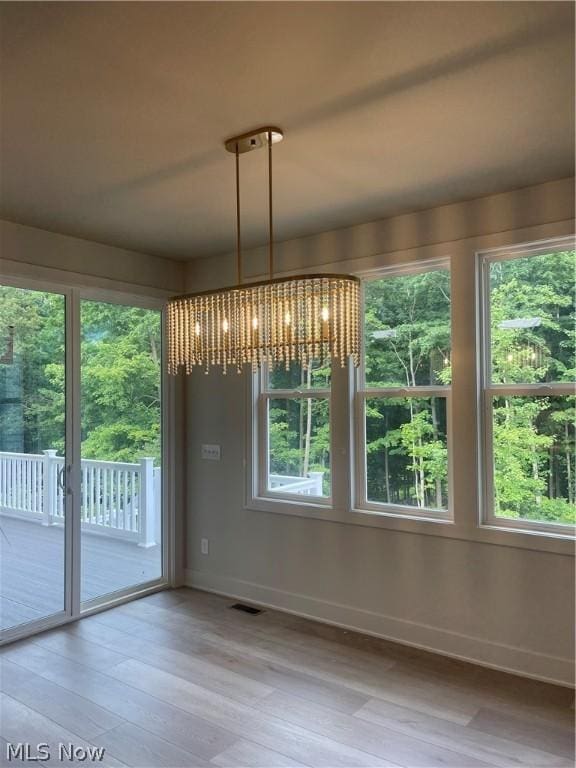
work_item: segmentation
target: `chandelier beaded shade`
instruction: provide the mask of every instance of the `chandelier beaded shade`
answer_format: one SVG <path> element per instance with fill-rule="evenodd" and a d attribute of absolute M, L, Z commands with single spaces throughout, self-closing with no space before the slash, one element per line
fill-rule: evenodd
<path fill-rule="evenodd" d="M 272 162 L 272 144 L 282 139 L 283 135 L 279 129 L 267 127 L 226 141 L 226 148 L 236 155 L 237 246 L 238 285 L 229 288 L 175 297 L 169 300 L 167 311 L 169 373 L 190 373 L 198 366 L 207 373 L 211 367 L 218 366 L 225 374 L 230 366 L 240 372 L 246 365 L 255 370 L 264 363 L 289 367 L 292 362 L 299 362 L 306 370 L 314 360 L 339 362 L 342 367 L 349 358 L 356 367 L 359 363 L 359 280 L 355 276 L 340 274 L 310 274 L 278 279 L 273 277 Z M 239 154 L 268 145 L 269 187 L 269 280 L 241 285 Z"/>

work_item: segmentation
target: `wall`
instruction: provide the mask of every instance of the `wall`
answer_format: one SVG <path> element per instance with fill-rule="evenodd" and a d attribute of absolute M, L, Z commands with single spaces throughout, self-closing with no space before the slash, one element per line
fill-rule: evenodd
<path fill-rule="evenodd" d="M 125 250 L 6 221 L 0 219 L 0 275 L 6 270 L 14 271 L 19 264 L 18 273 L 39 277 L 47 273 L 42 270 L 51 269 L 53 278 L 60 277 L 65 283 L 107 287 L 113 289 L 125 288 L 138 292 L 143 288 L 151 288 L 169 292 L 180 291 L 185 273 L 185 267 L 183 263 Z"/>
<path fill-rule="evenodd" d="M 523 544 L 501 532 L 490 541 L 436 535 L 415 529 L 391 530 L 245 509 L 246 376 L 194 373 L 187 383 L 187 584 L 278 607 L 499 668 L 567 684 L 573 679 L 574 565 L 571 549 L 540 551 L 538 540 L 523 534 Z M 460 367 L 454 370 L 454 418 L 466 423 L 465 437 L 455 452 L 455 514 L 475 523 L 477 518 L 475 452 L 474 252 L 480 249 L 569 234 L 574 231 L 573 179 L 566 179 L 526 189 L 282 243 L 277 246 L 278 272 L 357 270 L 445 255 L 452 256 L 453 277 L 469 300 L 454 308 L 454 359 Z M 234 257 L 193 261 L 188 268 L 188 288 L 193 291 L 234 282 Z M 265 268 L 265 252 L 260 249 L 247 254 L 247 275 L 257 277 Z M 221 443 L 221 463 L 200 460 L 200 443 Z M 210 539 L 210 555 L 200 555 L 200 537 Z"/>

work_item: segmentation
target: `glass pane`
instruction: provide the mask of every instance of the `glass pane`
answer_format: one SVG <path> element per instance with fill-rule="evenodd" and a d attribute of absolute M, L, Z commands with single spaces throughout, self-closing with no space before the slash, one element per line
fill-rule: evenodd
<path fill-rule="evenodd" d="M 52 293 L 0 286 L 0 628 L 5 629 L 64 611 L 65 557 L 65 514 L 66 496 L 63 490 L 65 457 L 65 296 Z"/>
<path fill-rule="evenodd" d="M 293 361 L 290 365 L 288 370 L 283 366 L 279 365 L 268 369 L 268 388 L 273 389 L 297 390 L 316 389 L 326 389 L 330 387 L 331 379 L 331 368 L 330 361 L 325 362 L 324 364 L 316 359 L 308 369 L 303 368 L 300 363 Z"/>
<path fill-rule="evenodd" d="M 576 397 L 502 397 L 493 399 L 493 422 L 495 513 L 498 517 L 540 521 L 549 523 L 570 524 L 576 523 L 575 407 Z"/>
<path fill-rule="evenodd" d="M 573 381 L 575 372 L 575 277 L 576 261 L 574 251 L 564 251 L 494 262 L 490 264 L 490 294 L 492 379 L 493 383 L 530 383 L 556 381 Z"/>
<path fill-rule="evenodd" d="M 268 491 L 313 496 L 330 496 L 330 442 L 329 401 L 325 398 L 307 398 L 279 399 L 273 398 L 268 401 L 268 420 L 269 456 Z"/>
<path fill-rule="evenodd" d="M 93 301 L 81 301 L 81 398 L 82 460 L 81 465 L 82 573 L 81 596 L 84 601 L 159 578 L 162 572 L 161 545 L 161 315 L 159 311 Z"/>
<path fill-rule="evenodd" d="M 365 353 L 366 387 L 380 387 L 449 384 L 451 380 L 450 351 L 450 276 L 447 268 L 417 274 L 389 277 L 365 282 Z"/>
<path fill-rule="evenodd" d="M 446 426 L 446 398 L 430 397 L 426 398 L 367 398 L 366 407 L 367 500 L 373 502 L 432 509 L 447 509 L 448 499 L 448 468 Z"/>

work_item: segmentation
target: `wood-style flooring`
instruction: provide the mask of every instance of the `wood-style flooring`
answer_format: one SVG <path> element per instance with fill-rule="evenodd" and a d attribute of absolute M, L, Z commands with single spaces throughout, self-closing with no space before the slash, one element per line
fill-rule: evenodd
<path fill-rule="evenodd" d="M 273 611 L 250 615 L 229 608 L 235 601 L 185 588 L 151 595 L 50 632 L 4 647 L 0 659 L 0 765 L 15 765 L 6 758 L 7 745 L 22 742 L 50 744 L 52 759 L 46 764 L 61 765 L 56 751 L 59 743 L 106 748 L 102 765 L 145 768 L 218 766 L 228 768 L 383 766 L 469 768 L 477 766 L 574 766 L 574 714 L 571 691 L 469 665 Z"/>

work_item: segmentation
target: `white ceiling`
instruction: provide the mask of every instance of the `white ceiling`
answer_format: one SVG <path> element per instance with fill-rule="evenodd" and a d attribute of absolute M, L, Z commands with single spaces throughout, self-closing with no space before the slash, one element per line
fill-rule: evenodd
<path fill-rule="evenodd" d="M 234 245 L 233 156 L 225 152 L 221 142 L 231 135 L 271 122 L 284 128 L 287 139 L 275 149 L 277 238 L 285 239 L 574 174 L 574 5 L 570 2 L 126 2 L 2 2 L 1 7 L 2 96 L 1 142 L 2 180 L 1 217 L 18 222 L 149 253 L 184 259 L 230 251 Z M 265 152 L 242 156 L 245 246 L 258 245 L 266 239 Z"/>

